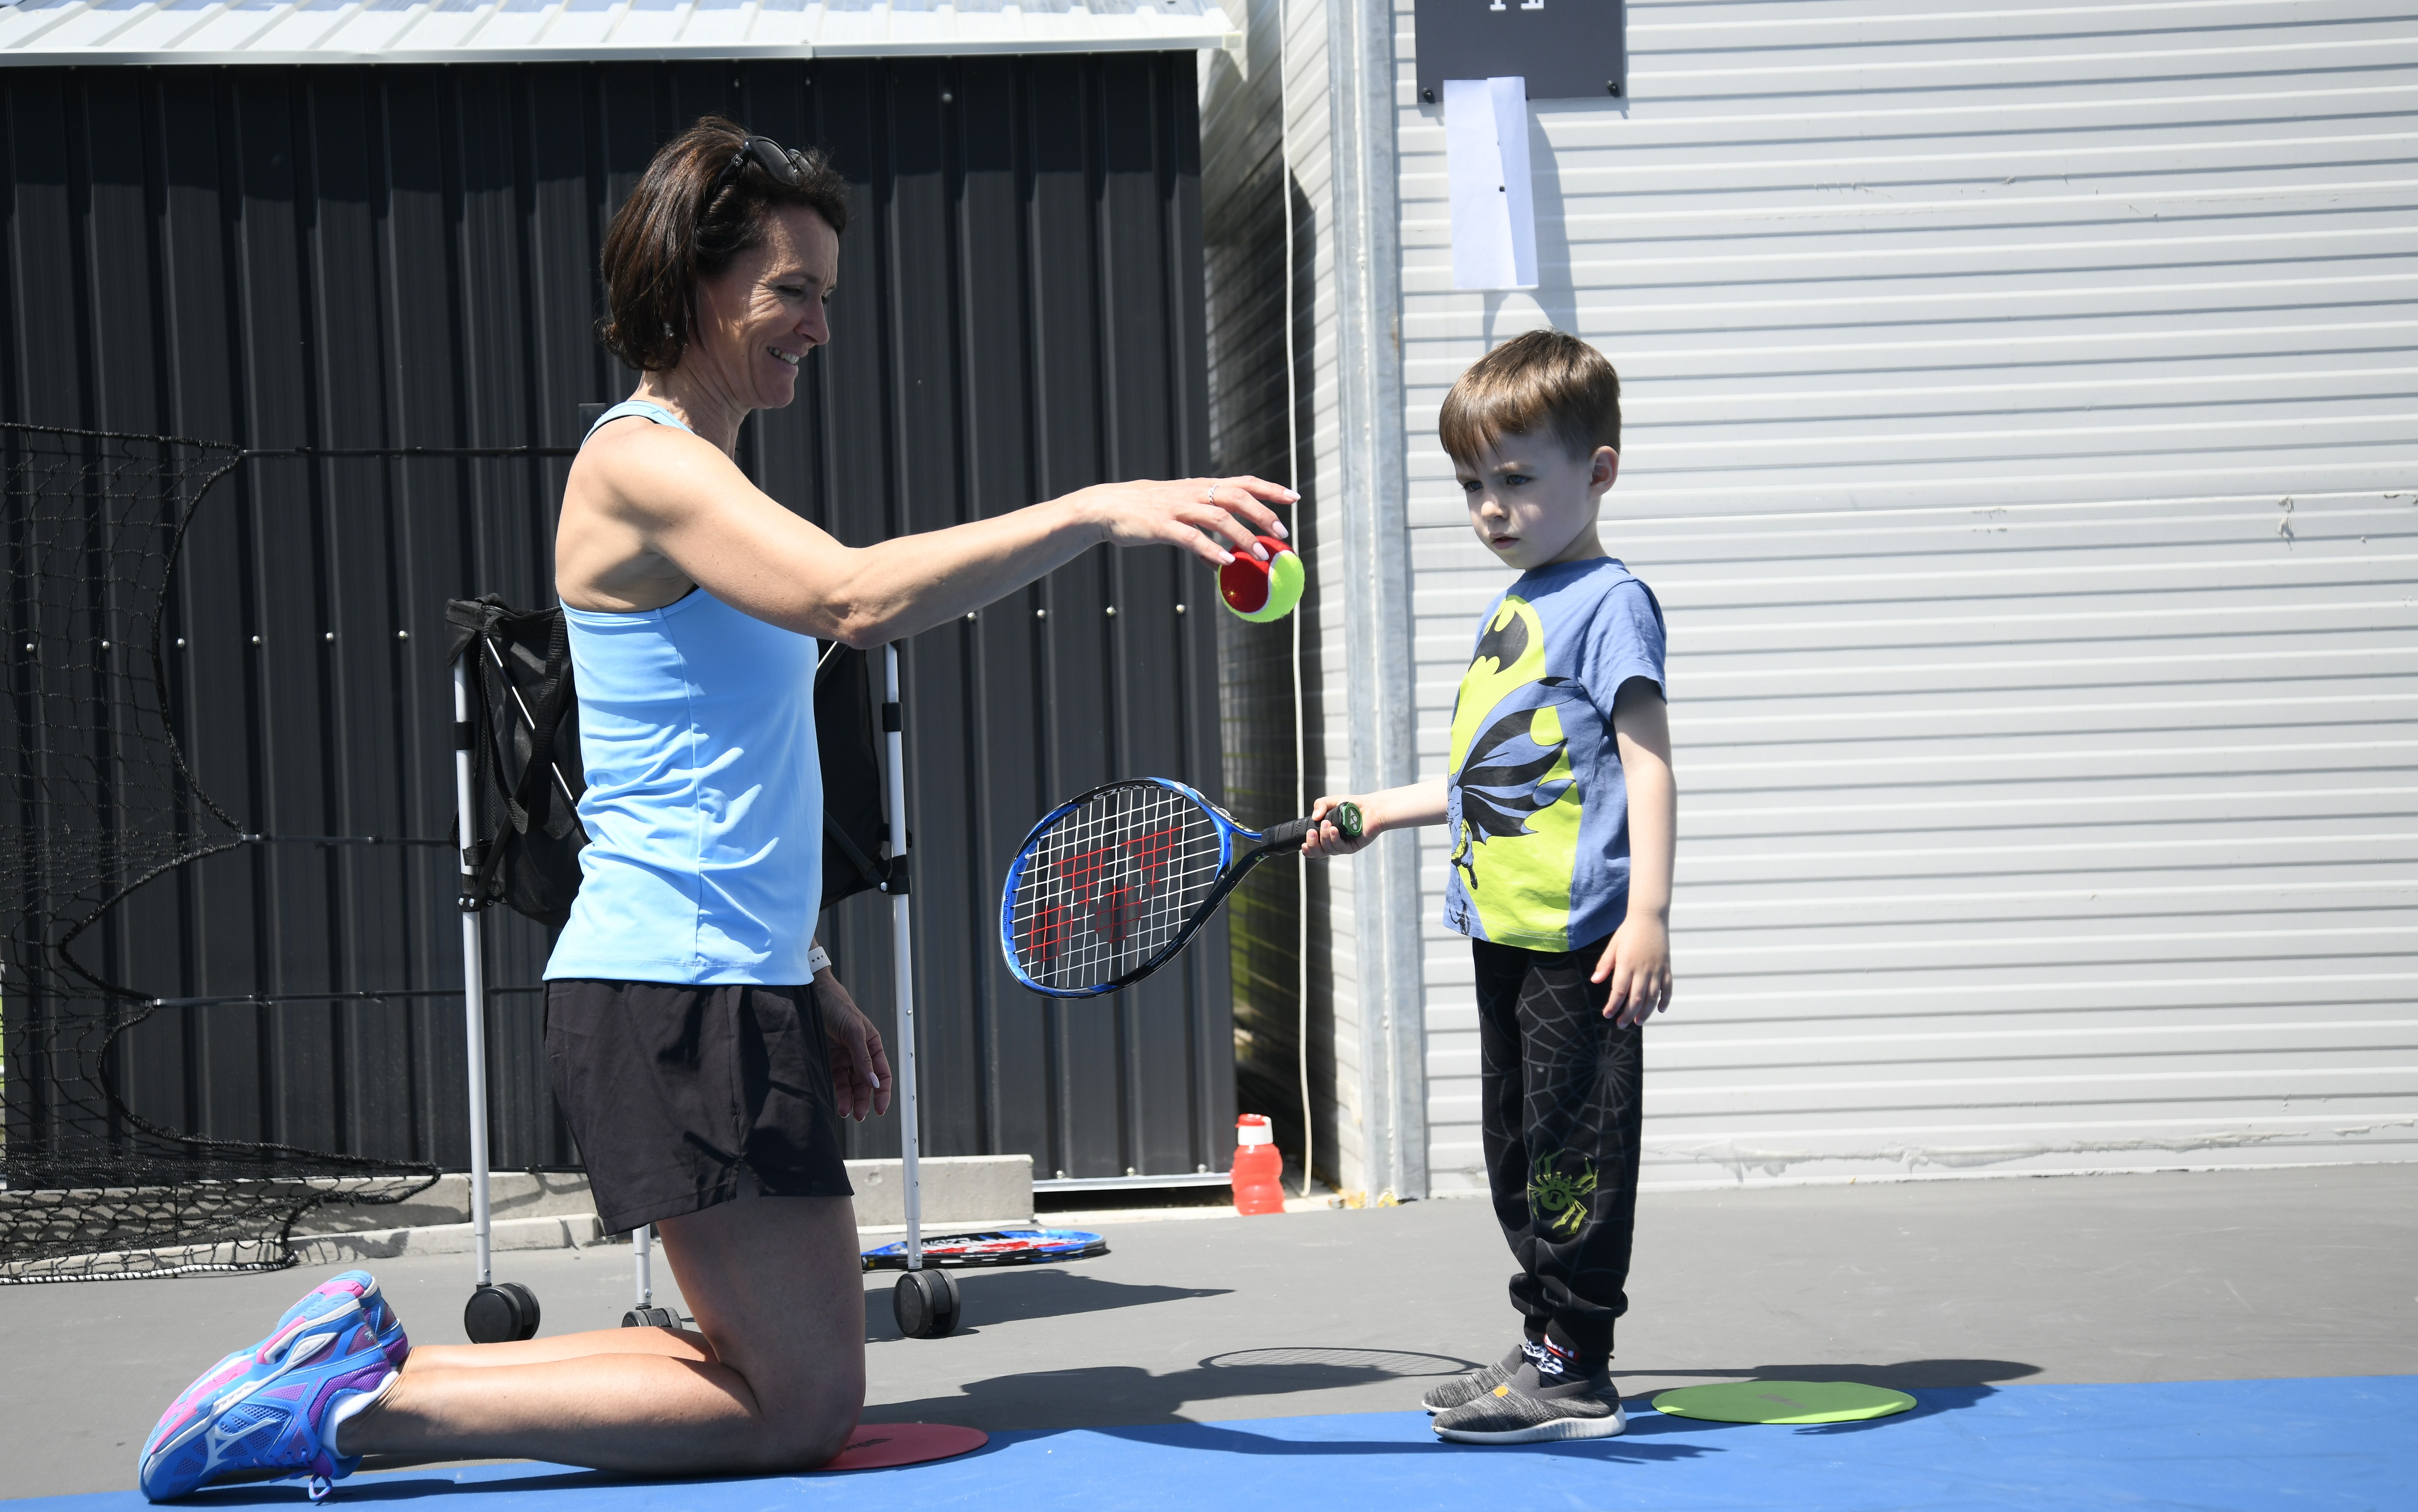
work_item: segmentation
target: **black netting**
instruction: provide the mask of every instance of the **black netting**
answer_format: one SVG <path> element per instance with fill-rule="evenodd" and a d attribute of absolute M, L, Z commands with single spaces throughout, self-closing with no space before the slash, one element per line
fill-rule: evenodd
<path fill-rule="evenodd" d="M 189 1134 L 145 1118 L 127 1092 L 130 1030 L 157 1015 L 188 1012 L 173 983 L 115 980 L 99 939 L 116 909 L 178 868 L 248 842 L 242 817 L 196 782 L 179 744 L 168 658 L 180 548 L 194 516 L 226 496 L 248 453 L 224 444 L 0 424 L 0 524 L 7 571 L 6 731 L 0 734 L 0 1283 L 282 1267 L 294 1262 L 287 1237 L 296 1216 L 323 1201 L 396 1201 L 435 1181 L 435 1167 Z"/>

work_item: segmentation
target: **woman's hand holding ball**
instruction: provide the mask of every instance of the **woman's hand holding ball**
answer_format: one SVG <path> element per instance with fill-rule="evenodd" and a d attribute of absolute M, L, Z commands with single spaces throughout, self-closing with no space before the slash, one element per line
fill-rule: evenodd
<path fill-rule="evenodd" d="M 1256 538 L 1264 535 L 1282 541 L 1290 532 L 1270 505 L 1295 503 L 1295 492 L 1255 477 L 1152 481 L 1097 485 L 1079 491 L 1072 499 L 1105 541 L 1123 547 L 1164 543 L 1182 547 L 1216 568 L 1241 559 L 1261 559 L 1267 554 Z"/>

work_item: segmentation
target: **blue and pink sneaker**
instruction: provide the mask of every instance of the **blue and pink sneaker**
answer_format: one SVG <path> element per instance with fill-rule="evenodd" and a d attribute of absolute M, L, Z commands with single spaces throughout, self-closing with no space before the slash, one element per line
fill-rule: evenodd
<path fill-rule="evenodd" d="M 323 1445 L 332 1414 L 351 1398 L 383 1391 L 395 1375 L 409 1345 L 367 1275 L 354 1271 L 322 1283 L 285 1314 L 266 1339 L 223 1359 L 181 1393 L 149 1435 L 138 1462 L 138 1481 L 145 1496 L 156 1502 L 180 1496 L 222 1474 L 265 1470 L 309 1476 L 314 1502 L 359 1467 L 359 1457 L 334 1458 Z"/>
<path fill-rule="evenodd" d="M 290 1328 L 338 1315 L 346 1297 L 352 1297 L 388 1352 L 392 1367 L 400 1370 L 411 1348 L 401 1325 L 389 1308 L 375 1278 L 364 1271 L 347 1271 L 322 1283 L 287 1310 L 268 1337 L 257 1350 L 268 1348 Z"/>

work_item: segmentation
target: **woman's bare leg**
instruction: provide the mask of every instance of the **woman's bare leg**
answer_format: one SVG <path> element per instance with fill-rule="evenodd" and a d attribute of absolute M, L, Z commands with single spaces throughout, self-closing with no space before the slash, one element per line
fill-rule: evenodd
<path fill-rule="evenodd" d="M 713 1361 L 716 1357 L 704 1334 L 670 1326 L 601 1330 L 513 1342 L 460 1346 L 421 1346 L 412 1350 L 405 1367 L 406 1373 L 434 1369 L 522 1366 L 605 1354 L 651 1354 L 696 1361 Z"/>
<path fill-rule="evenodd" d="M 343 1453 L 460 1457 L 523 1457 L 641 1474 L 767 1472 L 810 1468 L 835 1455 L 854 1428 L 864 1394 L 864 1303 L 851 1205 L 847 1199 L 761 1198 L 721 1205 L 662 1224 L 666 1253 L 712 1356 L 698 1359 L 677 1331 L 635 1329 L 571 1336 L 654 1336 L 611 1342 L 657 1346 L 467 1368 L 412 1360 L 383 1401 L 344 1425 L 338 1443 Z M 554 1340 L 472 1348 L 529 1352 Z"/>

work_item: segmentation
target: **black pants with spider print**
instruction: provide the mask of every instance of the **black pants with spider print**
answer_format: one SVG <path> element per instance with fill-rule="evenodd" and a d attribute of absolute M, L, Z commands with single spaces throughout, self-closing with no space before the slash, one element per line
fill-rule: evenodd
<path fill-rule="evenodd" d="M 1495 1211 L 1519 1268 L 1510 1280 L 1510 1295 L 1530 1337 L 1547 1336 L 1593 1365 L 1612 1349 L 1615 1321 L 1626 1311 L 1625 1283 L 1630 1260 L 1639 1161 L 1642 1034 L 1637 1028 L 1619 1029 L 1602 1015 L 1610 986 L 1588 981 L 1604 941 L 1565 953 L 1548 953 L 1473 940 L 1479 1015 L 1483 1145 Z"/>

